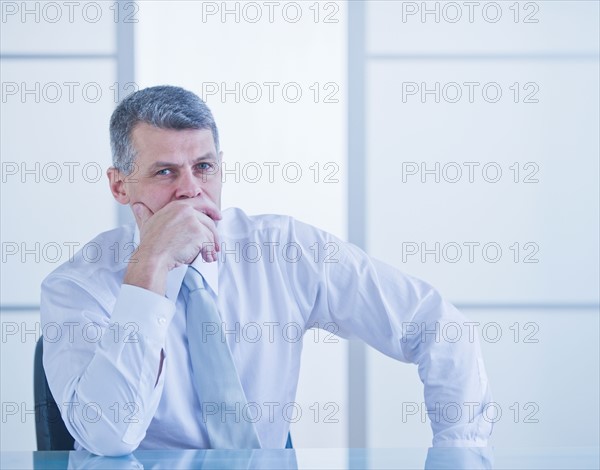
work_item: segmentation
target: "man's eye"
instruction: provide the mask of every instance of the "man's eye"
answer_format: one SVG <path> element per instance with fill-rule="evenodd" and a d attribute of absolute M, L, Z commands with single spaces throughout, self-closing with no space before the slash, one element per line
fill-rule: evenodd
<path fill-rule="evenodd" d="M 170 174 L 171 170 L 167 168 L 163 169 L 162 169 L 158 171 L 157 171 L 156 175 L 161 176 L 165 176 Z"/>
<path fill-rule="evenodd" d="M 197 165 L 197 166 L 199 170 L 204 171 L 212 170 L 213 166 L 211 163 L 207 162 L 202 162 Z"/>

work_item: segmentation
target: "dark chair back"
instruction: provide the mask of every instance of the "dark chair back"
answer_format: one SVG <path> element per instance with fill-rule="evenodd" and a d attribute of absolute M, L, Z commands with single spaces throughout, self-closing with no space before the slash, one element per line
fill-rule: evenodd
<path fill-rule="evenodd" d="M 74 450 L 74 440 L 68 431 L 61 416 L 60 411 L 53 397 L 48 385 L 42 361 L 43 353 L 43 337 L 40 337 L 36 345 L 34 360 L 34 392 L 37 446 L 38 450 Z"/>

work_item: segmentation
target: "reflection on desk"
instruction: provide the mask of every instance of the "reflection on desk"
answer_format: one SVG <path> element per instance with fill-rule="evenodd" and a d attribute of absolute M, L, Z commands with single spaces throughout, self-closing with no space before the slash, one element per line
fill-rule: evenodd
<path fill-rule="evenodd" d="M 187 450 L 137 451 L 125 457 L 100 457 L 84 451 L 26 452 L 1 452 L 0 457 L 0 469 L 155 469 L 293 469 L 413 469 L 417 468 L 434 469 L 594 469 L 600 468 L 598 448 L 533 448 L 507 449 L 477 448 L 438 448 L 425 449 L 285 449 L 237 450 Z"/>

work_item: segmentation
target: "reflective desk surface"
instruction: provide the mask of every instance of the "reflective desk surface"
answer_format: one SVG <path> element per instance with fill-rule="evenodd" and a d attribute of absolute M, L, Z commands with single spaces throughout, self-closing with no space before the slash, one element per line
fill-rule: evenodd
<path fill-rule="evenodd" d="M 213 450 L 187 450 L 137 451 L 125 457 L 99 457 L 84 451 L 22 452 L 0 452 L 0 469 L 7 469 L 161 469 L 340 469 L 472 469 L 600 469 L 599 448 L 582 447 L 548 448 L 447 448 L 345 449 L 239 450 L 235 451 Z"/>

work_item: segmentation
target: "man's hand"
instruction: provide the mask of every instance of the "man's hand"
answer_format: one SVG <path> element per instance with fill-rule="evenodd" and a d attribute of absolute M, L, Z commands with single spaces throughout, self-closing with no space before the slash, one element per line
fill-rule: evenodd
<path fill-rule="evenodd" d="M 216 261 L 219 248 L 218 234 L 215 221 L 222 219 L 219 209 L 210 202 L 203 202 L 200 207 L 191 199 L 172 201 L 154 213 L 144 204 L 139 202 L 133 204 L 132 208 L 140 231 L 140 244 L 132 257 L 123 283 L 139 286 L 163 295 L 166 290 L 166 279 L 168 271 L 183 264 L 191 264 L 200 253 L 206 262 Z"/>

